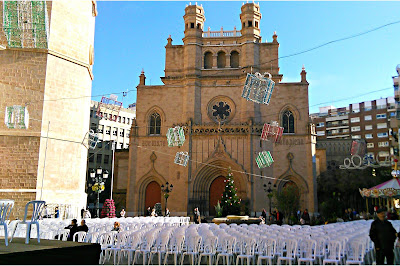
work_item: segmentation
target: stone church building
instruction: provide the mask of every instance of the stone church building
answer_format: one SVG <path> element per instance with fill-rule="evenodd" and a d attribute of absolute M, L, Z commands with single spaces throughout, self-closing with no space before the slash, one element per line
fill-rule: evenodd
<path fill-rule="evenodd" d="M 224 180 L 230 167 L 240 198 L 252 214 L 270 206 L 265 187 L 270 181 L 273 189 L 280 191 L 287 185 L 297 186 L 301 195 L 300 206 L 313 212 L 316 205 L 316 185 L 313 176 L 311 127 L 309 122 L 308 101 L 308 84 L 304 67 L 300 74 L 298 82 L 286 83 L 281 82 L 283 76 L 279 71 L 278 51 L 279 45 L 275 32 L 270 40 L 263 41 L 260 32 L 261 12 L 258 4 L 248 3 L 241 6 L 241 31 L 204 31 L 205 14 L 202 6 L 190 5 L 185 8 L 183 45 L 174 45 L 170 35 L 166 47 L 165 76 L 161 78 L 164 85 L 146 86 L 144 71 L 140 76 L 140 82 L 137 88 L 137 116 L 131 128 L 126 205 L 128 215 L 143 215 L 147 207 L 159 202 L 165 207 L 165 200 L 160 187 L 168 182 L 174 185 L 168 199 L 168 207 L 173 215 L 189 215 L 193 213 L 193 208 L 198 206 L 202 215 L 215 215 L 214 206 L 221 197 L 224 187 Z M 241 97 L 247 73 L 270 72 L 276 85 L 269 105 L 253 103 Z M 284 128 L 284 133 L 280 144 L 259 140 L 263 125 L 272 121 L 278 121 Z M 168 147 L 166 135 L 168 129 L 177 125 L 184 127 L 186 141 L 182 147 Z M 255 160 L 258 153 L 264 151 L 270 151 L 275 161 L 271 167 L 259 169 Z M 186 167 L 174 163 L 175 154 L 181 151 L 188 152 L 190 159 Z"/>

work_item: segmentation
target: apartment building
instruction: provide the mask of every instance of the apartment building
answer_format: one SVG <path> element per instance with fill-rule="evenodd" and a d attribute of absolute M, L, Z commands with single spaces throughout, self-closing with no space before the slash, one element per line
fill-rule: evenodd
<path fill-rule="evenodd" d="M 129 149 L 129 136 L 133 120 L 136 116 L 136 107 L 132 108 L 121 108 L 116 121 L 111 121 L 110 118 L 111 114 L 106 112 L 102 113 L 102 118 L 96 115 L 99 103 L 95 101 L 91 101 L 90 110 L 90 129 L 98 133 L 99 141 L 95 150 L 89 149 L 88 152 L 88 162 L 87 187 L 92 182 L 89 174 L 92 169 L 96 169 L 100 167 L 109 172 L 109 177 L 105 185 L 105 191 L 100 194 L 100 202 L 103 202 L 104 199 L 109 198 L 111 189 L 112 170 L 113 152 L 112 148 L 114 144 L 116 150 Z M 90 208 L 94 208 L 95 196 L 90 189 L 87 189 L 88 196 L 88 204 Z"/>
<path fill-rule="evenodd" d="M 333 106 L 321 107 L 319 113 L 315 113 L 310 115 L 313 122 L 316 126 L 317 142 L 332 139 L 364 139 L 367 143 L 367 152 L 372 155 L 379 161 L 387 160 L 393 152 L 390 147 L 391 133 L 390 123 L 391 119 L 396 119 L 396 107 L 394 97 L 388 97 L 375 100 L 351 104 L 345 107 L 335 108 Z"/>
<path fill-rule="evenodd" d="M 400 123 L 399 121 L 400 119 L 400 96 L 399 87 L 400 67 L 400 63 L 396 68 L 397 76 L 393 76 L 394 96 L 396 103 L 396 119 L 392 119 L 390 122 L 391 125 L 393 138 L 392 137 L 391 145 L 393 150 L 393 154 L 398 158 L 399 154 L 399 144 L 398 135 Z"/>
<path fill-rule="evenodd" d="M 116 121 L 110 121 L 110 114 L 104 113 L 102 118 L 98 117 L 96 114 L 99 102 L 91 101 L 90 116 L 90 129 L 98 133 L 99 141 L 95 150 L 89 150 L 89 168 L 94 169 L 100 166 L 104 169 L 111 170 L 112 144 L 113 141 L 116 149 L 129 149 L 129 136 L 131 127 L 136 111 L 131 109 L 121 108 L 119 115 Z"/>

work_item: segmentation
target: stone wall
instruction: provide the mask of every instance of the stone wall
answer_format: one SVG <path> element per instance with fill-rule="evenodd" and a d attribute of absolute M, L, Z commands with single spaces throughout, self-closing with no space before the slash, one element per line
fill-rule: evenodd
<path fill-rule="evenodd" d="M 2 185 L 0 192 L 3 198 L 11 198 L 17 200 L 13 215 L 21 217 L 21 208 L 30 199 L 41 199 L 54 204 L 69 203 L 76 209 L 86 206 L 85 182 L 87 159 L 87 150 L 81 143 L 89 127 L 89 118 L 92 75 L 89 54 L 94 42 L 94 30 L 95 18 L 92 14 L 92 1 L 55 1 L 47 3 L 49 23 L 49 32 L 48 49 L 8 48 L 0 52 L 1 67 L 0 72 L 0 120 L 3 120 L 5 107 L 12 105 L 27 105 L 30 116 L 30 124 L 28 129 L 8 129 L 4 123 L 0 123 L 0 156 L 4 157 L 0 165 L 0 181 Z M 1 28 L 0 41 L 4 41 L 4 32 Z M 0 10 L 4 9 L 1 1 Z"/>

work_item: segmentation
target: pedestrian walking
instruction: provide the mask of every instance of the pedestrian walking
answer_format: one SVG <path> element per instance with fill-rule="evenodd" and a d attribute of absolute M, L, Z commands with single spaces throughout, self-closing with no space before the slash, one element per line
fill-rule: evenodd
<path fill-rule="evenodd" d="M 87 208 L 84 212 L 83 217 L 85 219 L 90 219 L 91 218 L 91 214 L 89 210 Z"/>
<path fill-rule="evenodd" d="M 200 213 L 198 208 L 197 206 L 194 210 L 194 220 L 195 224 L 200 224 L 201 222 Z"/>
<path fill-rule="evenodd" d="M 120 213 L 120 217 L 122 218 L 125 218 L 126 213 L 124 209 L 123 207 Z"/>
<path fill-rule="evenodd" d="M 394 229 L 392 224 L 386 219 L 385 214 L 385 208 L 381 208 L 377 210 L 377 218 L 372 222 L 369 235 L 371 239 L 374 243 L 376 254 L 376 265 L 383 265 L 385 257 L 388 265 L 394 265 L 394 254 L 393 249 L 397 234 L 395 229 Z"/>
<path fill-rule="evenodd" d="M 166 208 L 165 215 L 167 217 L 171 216 L 170 215 L 170 212 L 168 208 Z"/>
<path fill-rule="evenodd" d="M 301 216 L 301 219 L 303 219 L 305 224 L 308 225 L 310 225 L 310 216 L 308 212 L 308 209 L 305 209 L 305 210 Z"/>
<path fill-rule="evenodd" d="M 55 208 L 55 218 L 59 218 L 59 208 L 57 205 Z"/>
<path fill-rule="evenodd" d="M 275 209 L 276 215 L 276 221 L 277 225 L 282 225 L 283 223 L 283 213 L 282 213 L 277 209 Z"/>
<path fill-rule="evenodd" d="M 266 222 L 267 224 L 267 214 L 265 209 L 263 209 L 262 212 L 261 216 L 263 219 L 265 224 Z"/>

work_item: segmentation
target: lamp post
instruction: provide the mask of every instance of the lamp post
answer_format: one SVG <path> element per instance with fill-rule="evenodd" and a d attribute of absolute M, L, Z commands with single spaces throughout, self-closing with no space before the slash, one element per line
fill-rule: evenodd
<path fill-rule="evenodd" d="M 167 206 L 167 202 L 169 195 L 169 194 L 172 190 L 173 189 L 173 185 L 168 182 L 166 182 L 165 187 L 163 183 L 161 186 L 161 190 L 164 194 L 165 202 L 165 214 L 166 212 Z"/>
<path fill-rule="evenodd" d="M 264 191 L 268 193 L 267 195 L 269 199 L 269 213 L 271 213 L 272 207 L 271 208 L 272 201 L 273 191 L 271 187 L 272 184 L 269 180 L 268 184 L 268 188 L 266 184 L 262 185 L 264 186 Z M 274 189 L 276 186 L 276 184 L 274 184 Z"/>
<path fill-rule="evenodd" d="M 105 187 L 105 183 L 104 183 L 108 177 L 108 171 L 106 170 L 102 171 L 104 170 L 100 167 L 97 169 L 92 169 L 90 173 L 90 176 L 92 180 L 94 183 L 92 186 L 92 190 L 97 193 L 97 200 L 96 205 L 97 213 L 97 217 L 99 217 L 99 200 L 100 202 L 99 196 L 102 191 L 104 191 Z"/>

